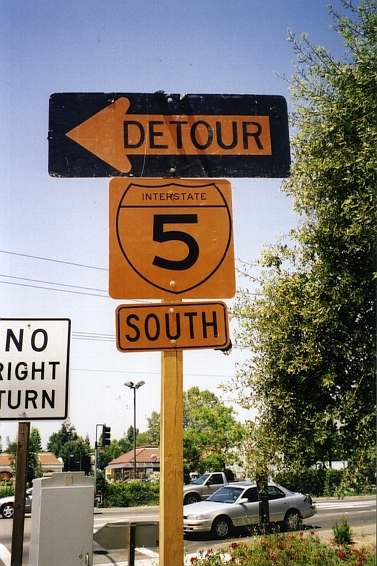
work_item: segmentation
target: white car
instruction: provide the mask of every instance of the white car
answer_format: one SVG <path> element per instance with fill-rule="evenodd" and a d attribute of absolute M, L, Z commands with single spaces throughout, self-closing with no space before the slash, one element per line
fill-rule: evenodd
<path fill-rule="evenodd" d="M 230 533 L 233 527 L 239 527 L 255 525 L 259 523 L 259 502 L 256 484 L 251 482 L 238 482 L 229 484 L 219 489 L 205 501 L 184 506 L 184 533 L 203 532 L 211 532 L 215 538 L 226 538 Z M 292 492 L 277 484 L 270 482 L 268 486 L 269 516 L 271 523 L 283 522 L 288 529 L 296 528 L 301 525 L 302 519 L 313 516 L 316 512 L 316 508 L 310 496 Z"/>
<path fill-rule="evenodd" d="M 0 498 L 0 515 L 5 519 L 9 519 L 13 518 L 14 512 L 14 500 L 15 500 L 14 496 L 7 496 L 9 497 Z M 26 490 L 25 507 L 25 513 L 31 513 L 32 493 L 32 488 Z"/>

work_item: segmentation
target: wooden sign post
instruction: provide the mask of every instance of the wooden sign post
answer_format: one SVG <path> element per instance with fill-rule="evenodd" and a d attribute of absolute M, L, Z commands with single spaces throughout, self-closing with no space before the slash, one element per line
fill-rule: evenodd
<path fill-rule="evenodd" d="M 24 527 L 25 500 L 26 492 L 27 459 L 29 440 L 30 422 L 19 422 L 18 429 L 18 438 L 16 458 L 16 473 L 15 496 L 14 513 L 12 533 L 11 560 L 11 566 L 22 566 L 23 549 Z"/>
<path fill-rule="evenodd" d="M 183 354 L 182 350 L 162 352 L 161 413 L 160 452 L 160 495 L 159 566 L 183 566 L 184 558 L 183 523 Z"/>

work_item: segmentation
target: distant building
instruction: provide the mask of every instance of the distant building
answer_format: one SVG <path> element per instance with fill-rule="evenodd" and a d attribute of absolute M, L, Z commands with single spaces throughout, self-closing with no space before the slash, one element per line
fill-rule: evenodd
<path fill-rule="evenodd" d="M 136 475 L 137 479 L 144 479 L 151 475 L 152 473 L 160 471 L 160 458 L 159 447 L 138 447 L 136 450 Z M 134 478 L 134 451 L 132 450 L 111 461 L 105 469 L 105 475 L 107 480 L 124 480 Z"/>
<path fill-rule="evenodd" d="M 42 470 L 44 476 L 48 476 L 55 472 L 62 472 L 64 465 L 63 459 L 55 456 L 52 452 L 44 452 L 38 454 L 39 463 L 40 463 Z"/>
<path fill-rule="evenodd" d="M 0 481 L 8 481 L 13 479 L 14 471 L 12 467 L 12 465 L 14 461 L 14 456 L 7 453 L 0 453 Z"/>
<path fill-rule="evenodd" d="M 63 471 L 63 461 L 61 458 L 57 458 L 52 452 L 43 452 L 38 454 L 38 459 L 44 476 L 48 476 L 55 472 L 59 472 Z M 0 481 L 9 481 L 15 479 L 14 464 L 15 457 L 13 454 L 5 453 L 0 453 Z"/>

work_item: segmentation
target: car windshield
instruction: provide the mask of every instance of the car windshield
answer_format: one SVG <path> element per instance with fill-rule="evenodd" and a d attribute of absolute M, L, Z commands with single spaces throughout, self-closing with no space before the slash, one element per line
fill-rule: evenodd
<path fill-rule="evenodd" d="M 209 476 L 209 474 L 202 474 L 202 475 L 192 481 L 191 483 L 198 485 L 202 485 Z"/>
<path fill-rule="evenodd" d="M 223 503 L 234 503 L 238 499 L 244 489 L 242 488 L 227 486 L 221 488 L 215 492 L 212 496 L 208 498 L 208 501 Z"/>

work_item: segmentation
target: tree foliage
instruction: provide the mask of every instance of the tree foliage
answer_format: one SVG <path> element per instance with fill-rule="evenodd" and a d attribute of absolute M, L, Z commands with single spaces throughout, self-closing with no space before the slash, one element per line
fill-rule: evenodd
<path fill-rule="evenodd" d="M 122 454 L 126 453 L 132 449 L 132 445 L 127 437 L 125 437 L 118 440 L 114 439 L 111 442 L 109 446 L 99 447 L 97 454 L 97 466 L 101 471 L 107 466 L 110 461 L 117 458 Z"/>
<path fill-rule="evenodd" d="M 64 446 L 67 442 L 73 441 L 78 439 L 78 435 L 74 426 L 73 426 L 68 419 L 67 421 L 63 422 L 59 431 L 52 434 L 49 439 L 47 445 L 47 450 L 54 453 L 58 458 L 62 455 L 61 453 Z"/>
<path fill-rule="evenodd" d="M 28 484 L 31 484 L 33 479 L 43 475 L 41 466 L 38 455 L 42 450 L 41 436 L 39 431 L 36 427 L 32 427 L 30 433 L 29 438 L 27 458 L 26 480 Z M 9 436 L 7 439 L 7 448 L 6 452 L 14 456 L 15 457 L 11 464 L 14 474 L 16 470 L 17 462 L 16 456 L 17 454 L 18 440 L 10 441 Z"/>
<path fill-rule="evenodd" d="M 187 471 L 196 470 L 200 471 L 225 469 L 227 465 L 233 463 L 237 456 L 235 450 L 242 437 L 242 426 L 236 421 L 233 409 L 225 406 L 223 402 L 213 393 L 207 390 L 201 390 L 197 387 L 193 387 L 184 392 L 184 464 Z M 148 421 L 149 426 L 147 433 L 153 444 L 159 443 L 160 435 L 160 415 L 154 411 Z"/>
<path fill-rule="evenodd" d="M 60 455 L 64 463 L 64 471 L 84 471 L 89 474 L 91 467 L 90 457 L 91 449 L 87 441 L 81 438 L 67 441 L 62 447 Z"/>
<path fill-rule="evenodd" d="M 51 435 L 48 441 L 47 446 L 48 451 L 52 452 L 58 457 L 62 457 L 64 464 L 64 471 L 77 471 L 82 470 L 89 474 L 91 468 L 90 455 L 92 451 L 90 445 L 89 438 L 84 439 L 78 435 L 74 426 L 67 419 L 62 425 L 59 431 Z"/>
<path fill-rule="evenodd" d="M 250 398 L 243 396 L 245 405 L 255 404 L 259 410 L 260 433 L 275 443 L 275 453 L 287 463 L 301 462 L 309 465 L 317 461 L 331 461 L 340 457 L 347 458 L 355 467 L 365 466 L 374 438 L 375 309 L 377 144 L 377 6 L 375 1 L 360 2 L 357 8 L 346 0 L 347 15 L 332 13 L 337 31 L 344 39 L 345 53 L 343 60 L 337 60 L 321 47 L 313 46 L 305 35 L 300 38 L 290 37 L 299 65 L 292 81 L 292 94 L 295 106 L 291 122 L 297 132 L 292 142 L 294 162 L 291 176 L 284 185 L 284 190 L 292 197 L 296 211 L 301 215 L 300 226 L 292 231 L 288 243 L 271 247 L 262 257 L 261 296 L 254 300 L 248 292 L 240 293 L 235 311 L 240 323 L 239 341 L 251 348 L 251 360 L 239 374 L 243 385 L 248 387 Z"/>
<path fill-rule="evenodd" d="M 146 439 L 149 444 L 158 446 L 160 442 L 160 416 L 158 412 L 152 411 L 151 415 L 147 419 L 148 424 L 147 435 L 147 439 Z"/>
<path fill-rule="evenodd" d="M 126 438 L 131 446 L 132 444 L 133 446 L 135 433 L 134 428 L 131 424 L 128 429 L 126 434 Z M 139 431 L 136 427 L 136 439 L 137 439 L 139 432 Z"/>
<path fill-rule="evenodd" d="M 39 461 L 38 455 L 42 450 L 41 436 L 39 430 L 34 427 L 31 430 L 29 438 L 29 443 L 27 461 L 27 481 L 30 485 L 34 478 L 40 477 L 43 475 L 41 465 Z"/>
<path fill-rule="evenodd" d="M 207 390 L 201 390 L 197 387 L 193 387 L 184 392 L 184 460 L 187 468 L 202 471 L 223 469 L 234 462 L 237 458 L 236 448 L 242 437 L 242 426 L 236 421 L 233 408 L 225 406 L 223 402 L 212 392 Z"/>

